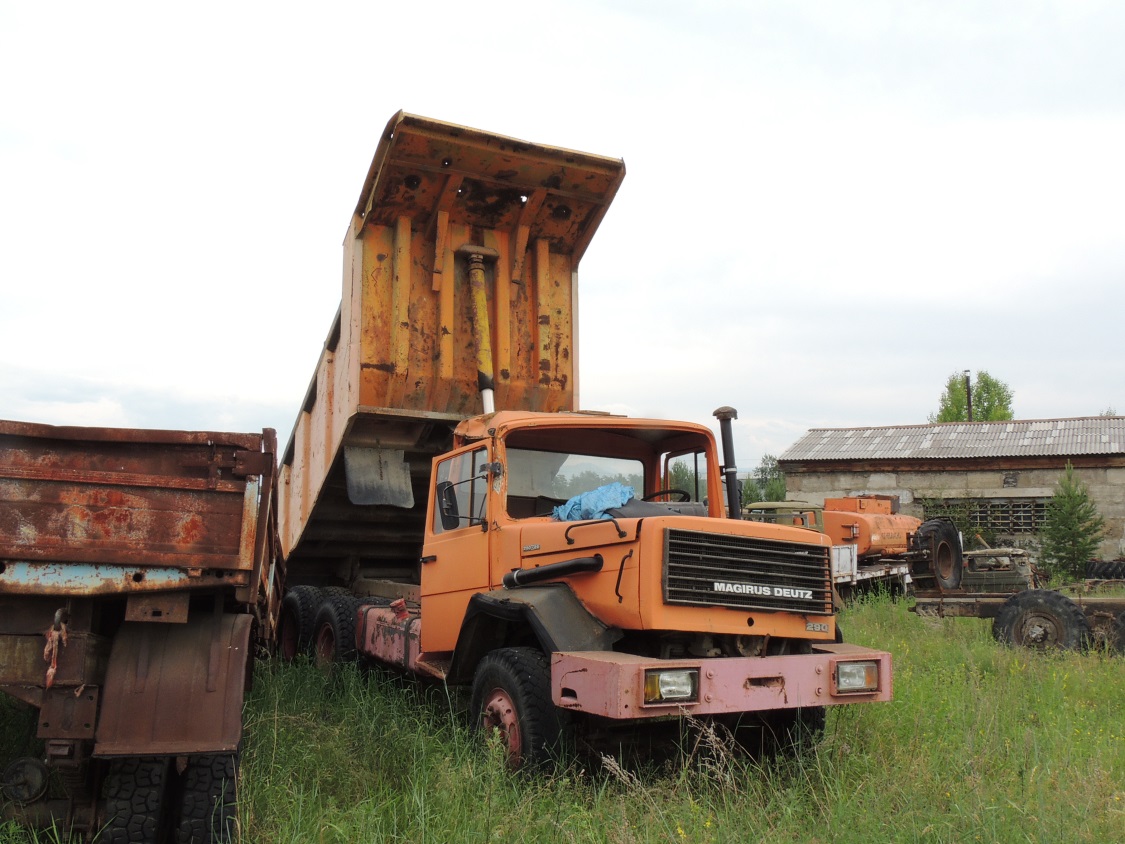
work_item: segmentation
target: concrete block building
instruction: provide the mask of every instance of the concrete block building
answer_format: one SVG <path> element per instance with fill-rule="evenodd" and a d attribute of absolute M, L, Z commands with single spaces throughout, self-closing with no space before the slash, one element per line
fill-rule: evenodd
<path fill-rule="evenodd" d="M 947 423 L 863 428 L 811 429 L 779 457 L 779 467 L 786 475 L 788 498 L 821 505 L 825 498 L 861 494 L 898 495 L 902 512 L 925 519 L 943 507 L 956 506 L 966 512 L 970 522 L 1006 543 L 1035 549 L 1049 499 L 1068 461 L 1087 486 L 1109 528 L 1101 548 L 1102 559 L 1125 557 L 1125 416 L 998 422 Z"/>

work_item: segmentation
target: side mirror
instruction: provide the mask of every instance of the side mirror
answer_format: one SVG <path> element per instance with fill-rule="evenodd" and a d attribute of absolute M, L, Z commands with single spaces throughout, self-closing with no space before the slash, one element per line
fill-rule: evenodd
<path fill-rule="evenodd" d="M 436 490 L 437 496 L 437 502 L 441 519 L 441 525 L 444 530 L 456 530 L 460 525 L 460 519 L 458 513 L 458 507 L 453 483 L 449 481 L 443 481 L 438 483 Z"/>

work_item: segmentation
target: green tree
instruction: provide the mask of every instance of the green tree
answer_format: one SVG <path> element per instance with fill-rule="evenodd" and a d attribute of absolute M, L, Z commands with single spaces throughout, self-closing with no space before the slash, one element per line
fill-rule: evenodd
<path fill-rule="evenodd" d="M 972 386 L 972 411 L 973 421 L 997 421 L 1012 420 L 1014 416 L 1011 405 L 1013 392 L 1007 384 L 992 377 L 987 371 L 981 370 L 976 373 L 976 379 Z M 964 373 L 955 372 L 949 376 L 943 393 L 940 399 L 938 411 L 927 418 L 931 422 L 951 422 L 968 420 L 968 407 Z"/>
<path fill-rule="evenodd" d="M 761 459 L 760 463 L 743 483 L 742 494 L 742 503 L 747 504 L 756 501 L 784 501 L 787 496 L 786 483 L 784 473 L 780 470 L 777 458 L 771 454 L 766 454 Z"/>
<path fill-rule="evenodd" d="M 1106 409 L 1099 413 L 1099 416 L 1104 417 L 1115 417 L 1118 415 L 1117 412 L 1113 406 L 1106 407 Z"/>
<path fill-rule="evenodd" d="M 1105 531 L 1105 523 L 1090 495 L 1087 485 L 1076 475 L 1070 461 L 1056 484 L 1054 494 L 1047 505 L 1044 524 L 1041 535 L 1041 550 L 1043 558 L 1049 570 L 1072 579 L 1080 579 L 1084 573 L 1085 563 L 1095 555 Z"/>
<path fill-rule="evenodd" d="M 668 483 L 670 488 L 683 490 L 692 494 L 692 500 L 698 500 L 700 490 L 696 471 L 686 461 L 676 460 L 671 463 Z"/>

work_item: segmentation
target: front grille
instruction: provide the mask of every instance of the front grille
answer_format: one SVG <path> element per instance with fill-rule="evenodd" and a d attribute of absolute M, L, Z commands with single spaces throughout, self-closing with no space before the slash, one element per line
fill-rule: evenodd
<path fill-rule="evenodd" d="M 816 614 L 830 614 L 832 610 L 829 549 L 822 546 L 791 542 L 679 529 L 665 529 L 663 586 L 665 603 L 672 604 L 718 606 L 751 610 L 787 611 Z"/>

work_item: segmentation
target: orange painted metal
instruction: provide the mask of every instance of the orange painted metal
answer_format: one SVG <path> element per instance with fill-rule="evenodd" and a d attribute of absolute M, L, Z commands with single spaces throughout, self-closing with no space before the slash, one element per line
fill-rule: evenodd
<path fill-rule="evenodd" d="M 495 408 L 553 412 L 574 409 L 577 395 L 576 288 L 579 262 L 625 175 L 623 161 L 514 139 L 400 112 L 387 123 L 345 235 L 341 308 L 331 328 L 281 464 L 281 543 L 289 568 L 306 580 L 349 580 L 339 561 L 405 578 L 416 577 L 430 460 L 449 446 L 453 425 L 482 410 L 478 350 L 490 352 Z M 343 454 L 347 448 L 375 449 L 409 465 L 414 500 L 392 518 L 355 509 L 339 491 L 346 487 Z M 484 307 L 474 309 L 465 247 L 485 255 L 478 300 Z"/>
<path fill-rule="evenodd" d="M 916 532 L 921 523 L 919 519 L 893 512 L 893 503 L 889 499 L 870 496 L 825 499 L 823 514 L 824 529 L 834 545 L 855 544 L 860 559 L 873 556 L 903 554 L 907 552 L 911 535 Z"/>

